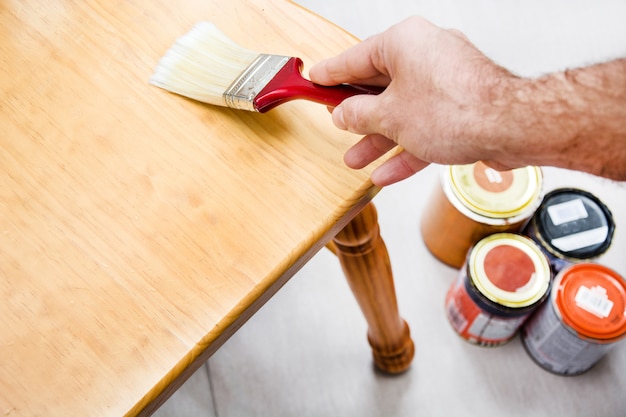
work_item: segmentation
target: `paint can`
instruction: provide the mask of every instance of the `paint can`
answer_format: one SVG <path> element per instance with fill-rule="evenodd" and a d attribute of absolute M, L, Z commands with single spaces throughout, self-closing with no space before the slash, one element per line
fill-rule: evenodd
<path fill-rule="evenodd" d="M 503 344 L 512 339 L 526 319 L 548 296 L 551 278 L 549 265 L 544 254 L 531 239 L 517 234 L 501 233 L 485 237 L 470 249 L 464 267 L 459 272 L 458 279 L 451 286 L 446 296 L 445 307 L 449 322 L 458 334 L 468 341 L 483 346 L 495 346 Z"/>
<path fill-rule="evenodd" d="M 559 273 L 554 280 L 550 298 L 524 325 L 521 334 L 523 344 L 530 357 L 544 369 L 560 375 L 578 375 L 590 369 L 611 349 L 626 336 L 626 283 L 620 275 L 608 267 L 592 263 L 579 263 L 568 266 Z"/>
<path fill-rule="evenodd" d="M 554 273 L 558 273 L 564 267 L 573 263 L 594 260 L 607 251 L 610 246 L 614 232 L 615 224 L 610 210 L 602 201 L 592 194 L 586 191 L 573 188 L 560 188 L 546 194 L 541 204 L 522 232 L 537 242 L 547 255 Z"/>
<path fill-rule="evenodd" d="M 531 217 L 541 201 L 542 185 L 542 173 L 539 167 L 528 167 L 499 172 L 480 162 L 468 165 L 443 166 L 440 184 L 435 189 L 421 220 L 421 234 L 426 247 L 440 261 L 457 269 L 463 265 L 468 250 L 483 237 L 500 232 L 519 232 Z"/>

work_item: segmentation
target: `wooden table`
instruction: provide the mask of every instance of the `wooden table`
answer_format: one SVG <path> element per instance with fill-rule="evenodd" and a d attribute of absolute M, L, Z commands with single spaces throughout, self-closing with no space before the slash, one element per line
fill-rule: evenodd
<path fill-rule="evenodd" d="M 147 81 L 156 63 L 175 40 L 199 20 L 211 20 L 239 44 L 261 52 L 301 56 L 307 66 L 356 42 L 351 35 L 290 2 L 273 0 L 131 1 L 7 0 L 0 7 L 0 299 L 0 415 L 88 416 L 150 414 L 316 252 L 331 241 L 367 320 L 376 366 L 391 373 L 407 369 L 414 351 L 406 324 L 399 316 L 386 249 L 378 234 L 375 209 L 369 202 L 378 190 L 368 181 L 370 170 L 351 171 L 342 164 L 342 154 L 358 137 L 334 129 L 325 107 L 307 102 L 292 102 L 263 115 L 204 105 L 150 86 Z"/>

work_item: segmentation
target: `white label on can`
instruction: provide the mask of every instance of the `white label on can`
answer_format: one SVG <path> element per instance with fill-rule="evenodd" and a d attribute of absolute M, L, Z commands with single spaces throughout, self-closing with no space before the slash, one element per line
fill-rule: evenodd
<path fill-rule="evenodd" d="M 555 226 L 572 221 L 588 217 L 588 214 L 581 199 L 576 199 L 570 201 L 550 206 L 547 209 L 550 218 Z"/>
<path fill-rule="evenodd" d="M 505 340 L 511 337 L 515 334 L 522 323 L 525 317 L 512 318 L 508 319 L 502 319 L 481 313 L 473 320 L 468 332 L 473 335 L 484 339 L 501 340 Z"/>
<path fill-rule="evenodd" d="M 551 240 L 551 244 L 555 247 L 564 252 L 568 252 L 594 245 L 599 244 L 604 242 L 608 234 L 608 226 L 603 226 L 601 227 Z"/>
<path fill-rule="evenodd" d="M 484 172 L 486 176 L 490 183 L 496 183 L 498 184 L 503 182 L 503 178 L 500 172 L 492 168 L 488 167 Z"/>
<path fill-rule="evenodd" d="M 605 318 L 609 316 L 614 304 L 608 297 L 607 292 L 605 288 L 598 285 L 591 288 L 581 286 L 576 293 L 575 300 L 577 306 L 595 315 L 600 318 Z"/>

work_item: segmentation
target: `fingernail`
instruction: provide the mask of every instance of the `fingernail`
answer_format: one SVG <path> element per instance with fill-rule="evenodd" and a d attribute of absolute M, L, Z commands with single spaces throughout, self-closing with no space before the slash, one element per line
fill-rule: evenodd
<path fill-rule="evenodd" d="M 348 129 L 344 120 L 343 109 L 340 105 L 333 110 L 332 117 L 333 122 L 337 128 L 344 130 Z"/>
<path fill-rule="evenodd" d="M 374 170 L 371 175 L 370 178 L 373 184 L 380 187 L 383 187 L 389 184 L 392 173 L 387 168 L 384 164 Z"/>

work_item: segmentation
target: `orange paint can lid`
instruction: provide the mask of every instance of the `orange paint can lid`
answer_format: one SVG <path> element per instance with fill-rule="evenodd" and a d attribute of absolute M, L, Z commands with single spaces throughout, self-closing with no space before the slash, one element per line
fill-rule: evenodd
<path fill-rule="evenodd" d="M 556 278 L 552 294 L 553 302 L 564 323 L 577 333 L 588 338 L 607 342 L 619 339 L 626 336 L 626 281 L 618 273 L 603 265 L 591 263 L 582 263 L 573 265 L 561 271 Z"/>

